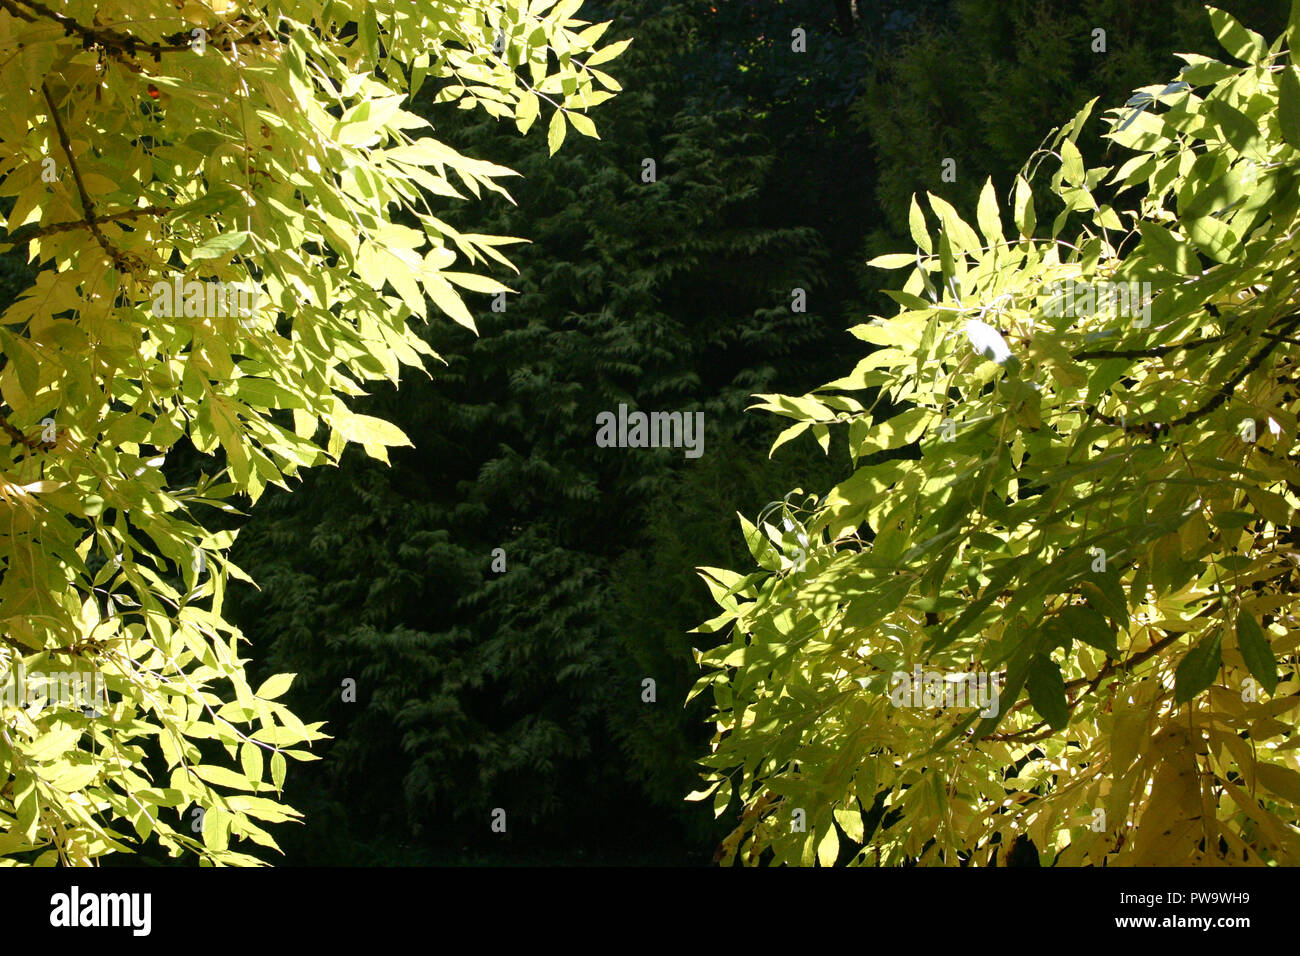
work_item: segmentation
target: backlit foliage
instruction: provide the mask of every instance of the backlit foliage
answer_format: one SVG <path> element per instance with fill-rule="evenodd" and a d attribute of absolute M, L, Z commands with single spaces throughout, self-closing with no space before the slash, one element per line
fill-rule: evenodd
<path fill-rule="evenodd" d="M 712 691 L 717 729 L 700 799 L 712 799 L 720 816 L 738 799 L 742 813 L 718 857 L 748 862 L 958 865 L 1004 862 L 1014 840 L 1029 837 L 1046 865 L 1247 865 L 1300 863 L 1300 777 L 1296 599 L 1300 543 L 1292 526 L 1300 485 L 1296 452 L 1300 345 L 1300 76 L 1292 53 L 1300 39 L 1300 4 L 1287 34 L 1271 45 L 1219 10 L 1209 14 L 1226 59 L 1190 55 L 1175 82 L 1147 87 L 1105 117 L 1113 166 L 1087 169 L 1076 143 L 1092 129 L 1090 104 L 1031 157 L 1006 204 L 986 185 L 971 227 L 939 196 L 911 205 L 913 252 L 877 258 L 873 265 L 912 271 L 894 298 L 901 311 L 851 330 L 876 348 L 846 377 L 803 397 L 763 396 L 761 407 L 795 420 L 778 445 L 808 430 L 827 448 L 831 426 L 845 429 L 855 472 L 822 498 L 792 496 L 766 521 L 743 526 L 759 571 L 702 570 L 723 612 L 700 631 L 730 630 L 727 642 L 698 656 L 707 671 L 694 692 Z M 891 705 L 890 673 L 924 670 L 1005 672 L 998 716 Z M 1150 324 L 1138 316 L 1054 315 L 1052 284 L 1151 283 Z M 1036 223 L 1034 200 L 1050 190 L 1067 207 L 1052 223 Z M 975 351 L 972 340 L 992 338 L 996 362 Z"/>
<path fill-rule="evenodd" d="M 109 698 L 96 717 L 65 706 L 5 706 L 0 717 L 0 860 L 84 864 L 153 836 L 174 855 L 191 850 L 211 864 L 255 864 L 231 839 L 275 847 L 262 825 L 299 816 L 277 800 L 288 758 L 313 759 L 304 745 L 323 736 L 276 702 L 293 675 L 275 675 L 254 689 L 245 678 L 240 635 L 221 615 L 233 532 L 208 528 L 241 495 L 251 501 L 307 466 L 335 462 L 350 441 L 386 462 L 386 447 L 410 443 L 392 424 L 349 410 L 367 386 L 436 357 L 408 320 L 426 317 L 426 297 L 455 322 L 474 327 L 457 288 L 493 293 L 507 288 L 482 274 L 515 239 L 457 231 L 436 215 L 441 204 L 495 190 L 511 171 L 447 148 L 404 103 L 424 82 L 439 84 L 438 99 L 508 119 L 524 132 L 544 114 L 552 153 L 569 127 L 596 136 L 586 111 L 618 87 L 599 67 L 627 43 L 594 46 L 607 26 L 575 18 L 582 0 L 277 2 L 123 2 L 0 0 L 0 196 L 9 197 L 5 242 L 26 249 L 39 269 L 34 285 L 0 318 L 0 443 L 0 681 L 22 662 L 26 672 L 102 672 Z M 216 280 L 257 292 L 250 314 L 221 315 L 193 302 Z M 213 460 L 193 486 L 173 487 L 166 476 L 167 455 L 186 441 Z M 193 307 L 160 306 L 156 285 L 178 282 Z"/>

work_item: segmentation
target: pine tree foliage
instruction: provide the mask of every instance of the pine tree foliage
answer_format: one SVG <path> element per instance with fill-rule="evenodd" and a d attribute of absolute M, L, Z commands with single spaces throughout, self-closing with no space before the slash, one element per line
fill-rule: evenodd
<path fill-rule="evenodd" d="M 1151 0 L 1138 6 L 1125 0 L 1088 0 L 1067 4 L 1046 4 L 1031 0 L 990 3 L 979 0 L 954 0 L 947 9 L 924 12 L 906 33 L 894 34 L 892 45 L 872 51 L 863 91 L 851 108 L 856 120 L 872 134 L 878 168 L 871 182 L 885 219 L 869 235 L 867 257 L 886 251 L 908 236 L 909 196 L 925 190 L 940 192 L 960 211 L 973 212 L 986 176 L 992 175 L 999 189 L 1008 190 L 1025 156 L 1037 146 L 1042 132 L 1095 96 L 1105 103 L 1126 96 L 1130 89 L 1179 65 L 1172 51 L 1213 49 L 1214 37 L 1201 3 L 1191 0 Z M 1231 0 L 1218 6 L 1273 36 L 1283 28 L 1286 7 L 1271 0 Z M 1100 144 L 1081 144 L 1089 161 L 1101 162 Z M 955 160 L 955 182 L 942 180 L 944 158 Z"/>
<path fill-rule="evenodd" d="M 347 456 L 339 471 L 311 475 L 300 493 L 267 505 L 241 539 L 241 562 L 256 570 L 264 590 L 240 593 L 238 617 L 252 630 L 274 636 L 275 665 L 301 673 L 301 702 L 337 736 L 318 778 L 331 801 L 368 807 L 348 822 L 364 839 L 395 830 L 433 847 L 500 846 L 483 822 L 493 807 L 504 806 L 536 847 L 552 833 L 556 846 L 645 843 L 627 819 L 629 801 L 655 815 L 646 792 L 677 814 L 699 722 L 679 709 L 694 669 L 685 632 L 708 600 L 685 568 L 735 555 L 723 525 L 737 498 L 759 506 L 798 471 L 764 481 L 759 474 L 773 428 L 743 411 L 753 390 L 817 381 L 810 358 L 824 350 L 830 324 L 817 305 L 827 254 L 813 229 L 785 226 L 770 213 L 775 157 L 764 127 L 735 107 L 715 109 L 679 76 L 699 55 L 695 15 L 677 4 L 653 11 L 618 3 L 609 13 L 637 39 L 619 61 L 624 92 L 602 108 L 602 141 L 584 140 L 549 160 L 539 144 L 508 136 L 489 119 L 459 118 L 434 101 L 425 114 L 460 149 L 523 172 L 513 205 L 498 201 L 471 210 L 480 230 L 531 238 L 511 254 L 520 271 L 499 313 L 486 293 L 473 299 L 478 339 L 452 327 L 430 327 L 427 340 L 449 363 L 433 379 L 372 400 L 368 412 L 397 422 L 419 447 L 395 453 L 392 473 Z M 705 413 L 704 457 L 688 460 L 681 449 L 605 449 L 594 444 L 596 415 L 624 403 L 634 409 Z M 674 516 L 711 534 L 694 542 L 688 558 L 670 566 L 656 550 Z M 636 556 L 653 552 L 652 564 L 670 577 L 653 597 L 639 584 Z M 342 702 L 338 685 L 347 676 L 358 680 L 357 704 Z M 791 288 L 809 291 L 808 312 L 791 311 Z M 642 702 L 642 680 L 658 682 L 657 704 Z M 641 178 L 645 158 L 656 160 L 655 181 Z M 503 551 L 506 571 L 493 571 L 495 549 Z M 727 510 L 704 515 L 705 501 Z"/>

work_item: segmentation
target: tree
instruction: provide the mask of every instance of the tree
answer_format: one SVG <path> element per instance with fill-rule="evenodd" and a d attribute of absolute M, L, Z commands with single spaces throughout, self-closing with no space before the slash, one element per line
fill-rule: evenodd
<path fill-rule="evenodd" d="M 585 140 L 551 160 L 540 143 L 510 135 L 496 121 L 428 101 L 414 104 L 455 147 L 525 173 L 511 204 L 498 198 L 468 209 L 488 231 L 532 238 L 513 258 L 521 272 L 499 309 L 487 294 L 472 306 L 481 336 L 447 325 L 426 329 L 427 341 L 450 364 L 431 379 L 376 391 L 363 410 L 396 422 L 420 447 L 394 453 L 391 471 L 353 452 L 335 469 L 316 471 L 294 495 L 270 494 L 241 536 L 236 557 L 265 587 L 231 589 L 232 616 L 266 649 L 267 663 L 301 674 L 289 698 L 332 729 L 326 757 L 289 784 L 295 798 L 331 806 L 339 829 L 284 845 L 291 860 L 388 859 L 412 860 L 592 855 L 669 854 L 685 844 L 707 861 L 713 820 L 678 798 L 693 776 L 702 713 L 675 707 L 695 677 L 686 630 L 707 610 L 708 597 L 682 568 L 737 559 L 729 517 L 735 507 L 759 507 L 801 472 L 764 469 L 774 424 L 743 413 L 754 389 L 809 388 L 823 380 L 826 338 L 844 323 L 823 311 L 822 272 L 827 256 L 814 229 L 785 222 L 774 197 L 786 194 L 771 124 L 709 100 L 712 76 L 682 80 L 709 52 L 690 5 L 617 3 L 608 14 L 637 40 L 619 62 L 625 92 L 602 109 L 602 141 Z M 706 441 L 698 461 L 675 449 L 600 449 L 594 441 L 596 415 L 619 406 L 705 413 Z M 510 814 L 507 834 L 494 834 L 484 822 L 498 805 Z M 808 312 L 791 311 L 793 286 L 809 289 Z M 356 701 L 340 700 L 340 679 L 357 680 Z M 657 680 L 657 703 L 641 700 L 646 676 Z M 657 181 L 641 180 L 645 157 L 657 159 Z"/>
<path fill-rule="evenodd" d="M 1295 756 L 1297 539 L 1291 523 L 1298 500 L 1296 375 L 1300 298 L 1296 269 L 1300 158 L 1300 4 L 1293 5 L 1287 34 L 1272 45 L 1213 7 L 1209 22 L 1234 64 L 1189 53 L 1175 82 L 1144 87 L 1107 115 L 1106 142 L 1130 154 L 1116 165 L 1088 168 L 1079 145 L 1093 102 L 1047 139 L 1018 176 L 1009 209 L 986 182 L 972 228 L 938 195 L 909 205 L 914 251 L 873 259 L 879 268 L 912 268 L 894 314 L 851 330 L 876 348 L 846 376 L 802 397 L 764 395 L 759 406 L 795 420 L 776 443 L 846 425 L 853 473 L 823 496 L 791 500 L 772 521 L 742 524 L 758 571 L 700 570 L 723 612 L 698 630 L 730 634 L 698 658 L 706 670 L 692 694 L 711 689 L 717 726 L 699 800 L 711 798 L 719 816 L 738 797 L 742 812 L 718 857 L 749 862 L 989 865 L 1029 839 L 1044 864 L 1293 864 L 1300 859 L 1300 765 Z M 1045 230 L 1034 214 L 1045 198 L 1062 208 Z"/>
<path fill-rule="evenodd" d="M 598 68 L 628 43 L 595 46 L 607 26 L 575 18 L 582 0 L 484 5 L 471 2 L 186 2 L 66 2 L 56 9 L 34 0 L 0 0 L 6 108 L 0 139 L 0 193 L 14 197 L 5 240 L 25 247 L 38 271 L 31 286 L 0 318 L 3 467 L 0 524 L 0 660 L 10 681 L 0 733 L 0 854 L 24 862 L 85 864 L 153 837 L 173 855 L 192 850 L 207 864 L 255 864 L 257 858 L 231 848 L 231 838 L 276 847 L 263 826 L 299 816 L 279 800 L 288 756 L 303 761 L 322 732 L 278 702 L 293 676 L 276 673 L 254 689 L 246 679 L 240 632 L 222 616 L 226 586 L 244 575 L 228 558 L 236 499 L 286 484 L 308 466 L 335 462 L 350 442 L 378 460 L 409 440 L 396 426 L 353 410 L 370 383 L 399 381 L 400 370 L 437 356 L 408 320 L 426 316 L 427 298 L 458 324 L 474 326 L 458 290 L 508 291 L 473 268 L 507 261 L 499 247 L 518 240 L 454 229 L 438 214 L 446 199 L 504 191 L 508 169 L 463 155 L 425 133 L 430 124 L 402 107 L 427 79 L 438 82 L 442 98 L 512 120 L 523 133 L 545 112 L 551 153 L 569 128 L 596 136 L 585 109 L 610 97 L 614 81 Z M 171 483 L 166 462 L 189 446 L 213 460 L 192 486 Z"/>

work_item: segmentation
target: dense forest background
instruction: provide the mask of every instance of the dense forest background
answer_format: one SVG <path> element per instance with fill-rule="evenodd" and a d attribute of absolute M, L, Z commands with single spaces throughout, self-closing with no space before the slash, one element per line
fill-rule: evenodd
<path fill-rule="evenodd" d="M 508 251 L 521 274 L 497 273 L 513 290 L 501 312 L 477 296 L 478 334 L 435 320 L 426 337 L 447 363 L 373 395 L 358 409 L 396 422 L 417 446 L 393 452 L 391 469 L 350 450 L 339 469 L 315 469 L 292 494 L 270 491 L 243 525 L 232 558 L 261 585 L 234 590 L 230 615 L 250 639 L 254 678 L 285 669 L 300 674 L 285 701 L 305 720 L 324 720 L 333 739 L 289 775 L 286 800 L 306 813 L 307 824 L 276 829 L 289 865 L 471 863 L 708 863 L 723 831 L 707 803 L 685 803 L 710 734 L 702 700 L 681 706 L 698 673 L 690 649 L 719 639 L 687 632 L 715 611 L 694 566 L 736 566 L 746 558 L 734 513 L 752 516 L 793 488 L 829 488 L 842 466 L 805 435 L 767 459 L 780 420 L 744 411 L 754 392 L 800 393 L 851 370 L 857 349 L 843 329 L 884 308 L 867 257 L 906 248 L 909 194 L 930 189 L 969 214 L 987 175 L 1002 193 L 1042 136 L 1096 95 L 1106 107 L 1180 69 L 1173 52 L 1213 52 L 1208 18 L 1195 0 L 859 0 L 707 0 L 653 4 L 588 0 L 585 19 L 616 21 L 609 36 L 636 38 L 613 70 L 625 91 L 600 109 L 601 141 L 582 139 L 549 158 L 543 134 L 520 139 L 512 124 L 437 103 L 427 87 L 414 105 L 446 142 L 523 174 L 508 184 L 517 206 L 496 197 L 438 213 L 460 229 L 529 239 Z M 679 449 L 598 449 L 594 440 L 596 415 L 622 404 L 647 411 L 704 411 L 704 456 L 688 460 Z M 1218 5 L 1268 37 L 1282 31 L 1289 5 L 1281 0 L 1220 0 Z M 20 258 L 0 260 L 0 293 L 8 300 L 31 280 Z M 176 482 L 215 466 L 192 450 L 168 462 Z M 807 30 L 807 53 L 791 51 L 793 28 Z M 490 831 L 496 807 L 507 810 L 507 833 Z M 806 290 L 807 311 L 791 311 L 792 289 Z M 943 159 L 956 160 L 956 182 L 940 181 Z M 1091 51 L 1096 27 L 1106 30 L 1106 53 Z M 643 701 L 643 679 L 655 679 L 656 702 Z M 643 159 L 655 160 L 656 181 L 642 181 Z M 494 549 L 504 550 L 506 571 L 493 571 Z"/>

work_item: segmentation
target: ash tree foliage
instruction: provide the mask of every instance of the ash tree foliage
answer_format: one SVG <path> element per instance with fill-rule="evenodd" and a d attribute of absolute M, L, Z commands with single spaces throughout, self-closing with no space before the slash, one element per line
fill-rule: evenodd
<path fill-rule="evenodd" d="M 236 508 L 315 465 L 336 462 L 349 443 L 380 460 L 409 440 L 396 426 L 354 410 L 367 389 L 437 356 L 409 320 L 426 317 L 429 300 L 457 324 L 474 327 L 459 290 L 503 291 L 485 267 L 508 263 L 500 247 L 519 240 L 455 229 L 441 216 L 450 199 L 505 193 L 506 168 L 461 154 L 431 134 L 430 123 L 405 108 L 423 84 L 436 85 L 442 97 L 511 121 L 521 131 L 544 122 L 552 153 L 570 128 L 595 136 L 587 111 L 617 84 L 599 68 L 627 43 L 596 46 L 606 26 L 577 18 L 581 0 L 514 2 L 160 2 L 1 1 L 0 195 L 11 197 L 3 241 L 27 253 L 35 277 L 0 319 L 3 475 L 0 479 L 0 671 L 102 678 L 107 693 L 85 711 L 39 686 L 0 710 L 0 853 L 5 862 L 85 864 L 154 839 L 173 856 L 192 851 L 207 865 L 256 863 L 239 842 L 276 847 L 264 826 L 300 816 L 280 799 L 288 758 L 306 761 L 323 732 L 278 702 L 294 675 L 276 673 L 254 687 L 247 678 L 242 635 L 222 614 L 227 584 L 245 576 L 228 558 Z M 167 458 L 190 447 L 207 462 L 196 481 L 179 486 L 168 479 Z M 212 288 L 243 290 L 239 309 L 213 305 Z"/>
<path fill-rule="evenodd" d="M 1300 713 L 1296 607 L 1300 462 L 1297 457 L 1300 179 L 1300 3 L 1273 44 L 1213 7 L 1208 20 L 1224 51 L 1218 58 L 1188 54 L 1173 81 L 1146 86 L 1104 116 L 1104 166 L 1085 163 L 1081 148 L 1097 131 L 1090 103 L 1032 154 L 1008 197 L 984 185 L 972 226 L 937 194 L 910 203 L 911 250 L 874 259 L 876 267 L 909 270 L 892 314 L 851 330 L 874 349 L 847 375 L 804 396 L 761 395 L 761 407 L 795 421 L 776 443 L 845 432 L 854 471 L 824 495 L 794 496 L 769 520 L 742 523 L 757 570 L 701 569 L 722 611 L 698 630 L 727 633 L 721 646 L 698 653 L 706 672 L 692 693 L 711 693 L 717 726 L 697 800 L 711 800 L 719 817 L 741 807 L 718 857 L 728 863 L 990 865 L 1029 840 L 1044 865 L 1293 865 L 1300 861 L 1300 770 L 1294 724 Z M 893 696 L 896 672 L 971 673 L 1001 675 L 1000 698 L 988 714 L 928 690 L 917 702 Z M 1105 309 L 1085 297 L 1122 283 L 1150 284 L 1149 306 Z M 1062 210 L 1048 220 L 1035 214 L 1049 202 Z"/>

